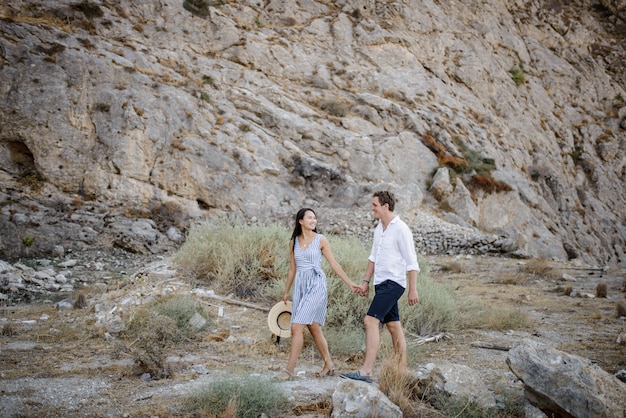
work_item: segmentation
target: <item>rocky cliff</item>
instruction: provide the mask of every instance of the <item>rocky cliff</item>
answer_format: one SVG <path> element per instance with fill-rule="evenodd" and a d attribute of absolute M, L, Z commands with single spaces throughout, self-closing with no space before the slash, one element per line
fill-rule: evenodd
<path fill-rule="evenodd" d="M 595 264 L 626 266 L 626 0 L 477 1 L 285 0 L 247 0 L 61 1 L 6 0 L 0 11 L 0 256 L 11 257 L 112 243 L 136 251 L 160 249 L 180 241 L 189 222 L 209 216 L 247 221 L 289 219 L 303 204 L 319 209 L 321 217 L 335 209 L 367 214 L 372 190 L 391 187 L 400 199 L 397 212 L 405 216 L 426 211 L 444 221 L 507 241 L 506 250 L 544 258 L 573 259 Z"/>

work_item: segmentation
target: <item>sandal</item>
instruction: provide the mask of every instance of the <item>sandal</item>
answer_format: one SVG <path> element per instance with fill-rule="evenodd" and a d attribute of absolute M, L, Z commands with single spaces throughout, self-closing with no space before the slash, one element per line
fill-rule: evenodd
<path fill-rule="evenodd" d="M 280 374 L 278 378 L 279 380 L 286 381 L 295 380 L 296 377 L 294 373 L 291 372 L 286 369 L 283 369 Z"/>
<path fill-rule="evenodd" d="M 334 366 L 332 364 L 329 368 L 329 366 L 325 364 L 320 372 L 315 373 L 315 376 L 319 378 L 319 377 L 334 376 L 335 372 Z"/>
<path fill-rule="evenodd" d="M 352 372 L 344 373 L 340 374 L 340 377 L 354 380 L 361 381 L 368 383 L 372 383 L 372 381 L 371 376 L 361 374 L 360 371 L 356 371 Z"/>

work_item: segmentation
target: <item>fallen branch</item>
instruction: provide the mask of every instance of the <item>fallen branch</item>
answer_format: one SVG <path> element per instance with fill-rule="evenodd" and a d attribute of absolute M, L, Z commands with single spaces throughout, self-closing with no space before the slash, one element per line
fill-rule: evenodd
<path fill-rule="evenodd" d="M 494 343 L 493 343 L 477 341 L 470 344 L 475 347 L 482 348 L 498 350 L 504 351 L 508 351 L 512 348 L 510 346 Z"/>
<path fill-rule="evenodd" d="M 591 271 L 608 271 L 607 267 L 578 267 L 570 266 L 572 267 L 565 266 L 563 267 L 558 267 L 559 269 L 566 270 L 572 270 Z"/>
<path fill-rule="evenodd" d="M 193 292 L 200 296 L 218 300 L 225 303 L 237 305 L 268 312 L 270 311 L 270 308 L 243 301 L 238 300 L 225 297 L 219 296 L 213 293 L 204 291 L 202 292 Z"/>
<path fill-rule="evenodd" d="M 450 339 L 454 337 L 450 334 L 446 333 L 440 333 L 436 335 L 432 336 L 429 336 L 421 337 L 415 334 L 409 333 L 411 335 L 417 338 L 417 339 L 411 342 L 417 345 L 421 345 L 424 344 L 428 342 L 438 342 L 444 339 Z"/>

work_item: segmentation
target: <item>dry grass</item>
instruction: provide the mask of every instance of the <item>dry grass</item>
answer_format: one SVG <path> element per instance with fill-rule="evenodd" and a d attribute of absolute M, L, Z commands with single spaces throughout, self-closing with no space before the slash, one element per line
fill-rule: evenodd
<path fill-rule="evenodd" d="M 379 375 L 379 389 L 395 404 L 401 409 L 405 417 L 415 416 L 414 413 L 418 408 L 420 402 L 416 400 L 414 395 L 415 391 L 413 385 L 411 376 L 406 372 L 399 370 L 397 365 L 398 363 L 396 356 L 392 355 L 384 358 L 381 363 Z"/>
<path fill-rule="evenodd" d="M 531 326 L 531 321 L 527 313 L 518 308 L 504 305 L 496 305 L 485 311 L 481 314 L 480 322 L 485 329 L 500 330 L 520 330 L 527 329 Z"/>
<path fill-rule="evenodd" d="M 562 288 L 562 292 L 565 296 L 569 296 L 572 294 L 573 290 L 573 288 L 571 284 L 567 284 Z"/>
<path fill-rule="evenodd" d="M 286 399 L 282 391 L 275 381 L 264 381 L 260 384 L 257 378 L 245 376 L 232 376 L 236 378 L 214 381 L 196 391 L 196 393 L 188 397 L 185 402 L 187 411 L 202 416 L 237 417 L 243 418 L 257 416 L 261 413 L 269 414 L 280 410 L 284 410 L 287 403 Z"/>
<path fill-rule="evenodd" d="M 458 273 L 462 273 L 464 270 L 462 263 L 461 263 L 457 261 L 453 261 L 442 266 L 441 269 L 442 272 Z"/>
<path fill-rule="evenodd" d="M 527 263 L 523 265 L 522 271 L 529 274 L 535 275 L 546 276 L 550 274 L 553 270 L 548 261 L 544 259 L 530 259 Z"/>
<path fill-rule="evenodd" d="M 533 279 L 533 277 L 528 275 L 528 274 L 517 272 L 504 271 L 506 272 L 500 272 L 496 278 L 494 279 L 494 283 L 499 284 L 506 285 L 525 286 L 529 284 Z"/>

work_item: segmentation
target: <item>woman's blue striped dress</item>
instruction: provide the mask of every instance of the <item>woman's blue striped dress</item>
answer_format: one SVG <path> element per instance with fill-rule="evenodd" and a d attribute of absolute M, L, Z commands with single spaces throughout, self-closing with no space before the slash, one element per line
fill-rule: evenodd
<path fill-rule="evenodd" d="M 299 241 L 296 236 L 296 244 L 294 248 L 294 253 L 296 265 L 296 273 L 294 283 L 291 323 L 308 325 L 316 322 L 323 326 L 325 323 L 328 297 L 327 292 L 327 278 L 320 266 L 321 265 L 322 253 L 320 247 L 320 242 L 322 235 L 318 233 L 311 244 L 307 249 L 303 250 L 300 247 Z"/>

